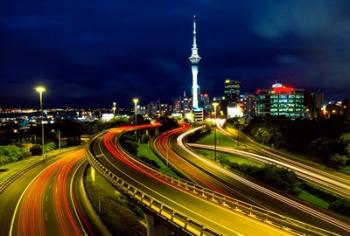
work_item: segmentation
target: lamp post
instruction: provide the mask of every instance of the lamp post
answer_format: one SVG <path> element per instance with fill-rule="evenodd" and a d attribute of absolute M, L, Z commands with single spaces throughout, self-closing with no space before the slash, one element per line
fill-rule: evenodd
<path fill-rule="evenodd" d="M 237 142 L 237 147 L 239 147 L 239 143 L 240 133 L 240 126 L 239 119 L 237 125 L 238 125 L 238 129 Z"/>
<path fill-rule="evenodd" d="M 116 102 L 114 102 L 112 104 L 113 106 L 112 107 L 113 115 L 115 118 L 116 114 L 116 104 L 117 106 Z"/>
<path fill-rule="evenodd" d="M 61 151 L 61 132 L 62 131 L 58 130 L 58 147 L 60 153 Z"/>
<path fill-rule="evenodd" d="M 214 139 L 214 160 L 216 163 L 216 149 L 217 141 L 216 137 L 217 125 L 217 120 L 216 122 L 217 114 L 217 106 L 220 104 L 216 102 L 213 102 L 212 105 L 214 106 L 215 118 L 215 124 Z"/>
<path fill-rule="evenodd" d="M 139 99 L 137 98 L 133 98 L 134 108 L 134 124 L 136 128 L 137 125 L 137 105 L 139 101 Z M 135 128 L 135 138 L 137 142 L 137 131 Z"/>
<path fill-rule="evenodd" d="M 166 154 L 167 159 L 166 162 L 167 166 L 169 166 L 169 142 L 167 145 L 167 154 L 166 152 L 167 156 Z"/>
<path fill-rule="evenodd" d="M 42 86 L 39 86 L 35 88 L 36 92 L 40 93 L 39 94 L 40 102 L 41 118 L 41 130 L 42 136 L 41 134 L 42 138 L 41 136 L 42 142 L 42 158 L 45 159 L 45 153 L 44 144 L 45 146 L 44 139 L 44 131 L 43 114 L 43 92 L 47 91 L 46 90 L 46 88 Z"/>

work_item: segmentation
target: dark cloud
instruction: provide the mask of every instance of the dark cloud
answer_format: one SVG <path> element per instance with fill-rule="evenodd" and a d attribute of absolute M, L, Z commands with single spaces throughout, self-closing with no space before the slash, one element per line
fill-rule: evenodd
<path fill-rule="evenodd" d="M 200 65 L 199 80 L 202 91 L 208 91 L 212 97 L 222 95 L 224 79 L 228 77 L 241 80 L 244 91 L 253 91 L 258 87 L 265 87 L 277 80 L 288 84 L 311 89 L 325 91 L 329 98 L 338 98 L 349 95 L 350 29 L 350 1 L 308 0 L 274 0 L 239 1 L 217 0 L 177 1 L 173 4 L 157 0 L 143 1 L 137 0 L 130 3 L 111 0 L 46 1 L 30 0 L 4 1 L 0 4 L 0 80 L 1 84 L 0 105 L 31 105 L 37 102 L 32 89 L 38 82 L 48 85 L 49 91 L 46 95 L 47 103 L 52 106 L 110 106 L 112 100 L 127 106 L 133 96 L 141 96 L 143 102 L 159 99 L 166 102 L 191 88 L 191 74 L 188 60 L 192 37 L 192 13 L 198 14 L 198 41 L 200 54 L 203 58 Z"/>

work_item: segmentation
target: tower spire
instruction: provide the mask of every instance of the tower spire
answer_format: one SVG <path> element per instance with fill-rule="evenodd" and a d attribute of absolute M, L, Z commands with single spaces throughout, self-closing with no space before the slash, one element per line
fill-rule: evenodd
<path fill-rule="evenodd" d="M 194 13 L 193 18 L 193 45 L 192 47 L 196 49 L 197 49 L 196 38 L 196 16 Z"/>
<path fill-rule="evenodd" d="M 198 49 L 196 39 L 196 15 L 193 15 L 193 42 L 191 52 L 192 52 L 190 58 L 189 56 L 190 63 L 191 61 L 192 77 L 192 95 L 193 97 L 192 102 L 192 106 L 194 110 L 197 110 L 199 108 L 198 105 L 198 91 L 199 87 L 197 83 L 198 67 L 199 61 L 200 63 L 201 58 L 198 53 Z"/>
<path fill-rule="evenodd" d="M 193 15 L 193 37 L 192 52 L 191 56 L 189 58 L 192 64 L 198 64 L 201 58 L 198 53 L 198 50 L 196 38 L 196 15 Z"/>

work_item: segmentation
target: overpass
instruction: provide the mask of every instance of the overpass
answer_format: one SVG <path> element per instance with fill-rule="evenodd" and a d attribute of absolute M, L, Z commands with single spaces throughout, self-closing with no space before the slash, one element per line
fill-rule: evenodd
<path fill-rule="evenodd" d="M 87 150 L 87 158 L 91 165 L 117 188 L 130 198 L 138 202 L 146 212 L 146 219 L 149 224 L 148 235 L 164 235 L 170 231 L 165 228 L 169 228 L 181 234 L 198 235 L 257 235 L 282 235 L 305 234 L 316 235 L 314 227 L 246 203 L 179 178 L 167 176 L 137 160 L 123 149 L 119 143 L 119 138 L 123 133 L 133 131 L 135 127 L 125 127 L 115 128 L 99 134 L 90 140 Z M 137 126 L 138 129 L 146 129 L 156 127 L 153 125 Z M 322 235 L 335 235 L 326 231 L 322 231 Z M 156 225 L 152 224 L 158 222 Z"/>

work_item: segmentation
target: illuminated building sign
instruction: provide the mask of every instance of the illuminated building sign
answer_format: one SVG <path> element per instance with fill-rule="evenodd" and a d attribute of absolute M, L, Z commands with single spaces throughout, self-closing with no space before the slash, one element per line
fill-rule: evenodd
<path fill-rule="evenodd" d="M 272 89 L 272 93 L 279 94 L 290 94 L 294 92 L 294 88 L 290 87 L 283 86 L 281 87 L 273 87 Z"/>

